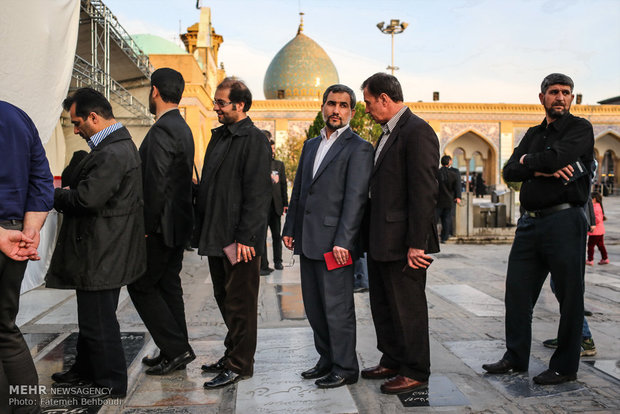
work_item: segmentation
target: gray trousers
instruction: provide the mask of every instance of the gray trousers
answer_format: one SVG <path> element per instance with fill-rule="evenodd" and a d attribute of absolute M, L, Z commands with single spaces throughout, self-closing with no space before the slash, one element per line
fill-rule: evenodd
<path fill-rule="evenodd" d="M 355 347 L 356 343 L 356 325 L 353 292 L 353 269 L 352 265 L 328 271 L 325 262 L 313 260 L 301 255 L 301 284 L 305 311 L 309 322 L 313 330 L 315 347 L 320 356 L 318 364 L 320 368 L 329 368 L 334 372 L 344 377 L 357 376 L 359 371 Z"/>

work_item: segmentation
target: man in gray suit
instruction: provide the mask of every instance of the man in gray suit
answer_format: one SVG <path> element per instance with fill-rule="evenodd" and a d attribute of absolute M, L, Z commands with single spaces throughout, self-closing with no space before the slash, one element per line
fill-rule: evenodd
<path fill-rule="evenodd" d="M 322 112 L 326 125 L 321 131 L 321 135 L 306 142 L 302 151 L 296 175 L 283 233 L 283 241 L 286 247 L 300 255 L 302 291 L 305 311 L 314 333 L 314 343 L 320 358 L 315 366 L 301 374 L 304 379 L 317 379 L 316 383 L 319 388 L 333 388 L 357 382 L 359 370 L 355 351 L 356 335 L 355 314 L 353 296 L 353 266 L 349 265 L 328 271 L 324 257 L 324 253 L 333 253 L 336 262 L 342 266 L 354 252 L 359 234 L 363 213 L 368 194 L 368 183 L 373 163 L 373 147 L 352 131 L 348 124 L 353 115 L 356 102 L 354 92 L 346 86 L 337 84 L 328 87 L 323 96 Z"/>

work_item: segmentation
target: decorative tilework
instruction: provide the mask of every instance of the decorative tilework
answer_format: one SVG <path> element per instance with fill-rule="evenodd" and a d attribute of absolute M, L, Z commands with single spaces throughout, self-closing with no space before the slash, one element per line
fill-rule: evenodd
<path fill-rule="evenodd" d="M 498 123 L 458 123 L 442 123 L 440 135 L 440 140 L 441 148 L 445 148 L 448 143 L 458 137 L 470 131 L 484 138 L 492 144 L 496 152 L 499 147 L 499 137 L 500 131 Z"/>

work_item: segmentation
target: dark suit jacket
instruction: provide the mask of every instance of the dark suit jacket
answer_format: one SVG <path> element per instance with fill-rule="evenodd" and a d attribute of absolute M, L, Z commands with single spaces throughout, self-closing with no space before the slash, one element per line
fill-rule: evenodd
<path fill-rule="evenodd" d="M 271 171 L 278 171 L 279 179 L 278 183 L 272 183 L 272 202 L 275 213 L 279 216 L 281 216 L 283 212 L 284 207 L 288 207 L 288 202 L 287 183 L 286 176 L 285 167 L 283 162 L 272 158 L 271 163 Z"/>
<path fill-rule="evenodd" d="M 455 174 L 451 168 L 445 167 L 441 167 L 438 171 L 437 177 L 439 185 L 439 189 L 437 205 L 438 208 L 451 208 L 455 203 L 455 198 L 460 198 L 461 194 L 460 188 L 461 186 L 460 181 L 460 177 Z"/>
<path fill-rule="evenodd" d="M 303 254 L 312 260 L 324 260 L 323 254 L 332 250 L 335 245 L 352 251 L 355 249 L 368 192 L 368 180 L 372 166 L 373 153 L 372 145 L 347 128 L 328 151 L 313 178 L 312 173 L 315 157 L 322 137 L 317 137 L 307 141 L 304 145 L 300 159 L 284 228 L 283 235 L 293 237 L 295 241 L 295 254 Z"/>
<path fill-rule="evenodd" d="M 194 242 L 200 255 L 213 256 L 223 256 L 223 248 L 236 241 L 255 248 L 256 256 L 261 256 L 263 252 L 268 214 L 270 206 L 271 192 L 270 165 L 271 149 L 263 133 L 253 123 L 249 116 L 231 125 L 224 125 L 212 130 L 212 136 L 206 151 L 197 202 L 198 220 L 194 233 Z"/>
<path fill-rule="evenodd" d="M 192 132 L 178 110 L 172 110 L 162 115 L 148 132 L 139 149 L 142 165 L 144 199 L 145 203 L 144 208 L 146 234 L 162 234 L 164 242 L 168 247 L 184 246 L 191 237 L 193 222 L 192 191 L 192 172 L 194 156 L 194 145 Z"/>
<path fill-rule="evenodd" d="M 405 258 L 409 247 L 423 249 L 429 253 L 439 252 L 439 246 L 435 218 L 435 212 L 438 189 L 436 175 L 439 163 L 439 144 L 436 134 L 426 122 L 407 109 L 403 114 L 385 144 L 373 169 L 370 181 L 370 190 L 371 194 L 369 222 L 369 254 L 375 261 L 395 261 Z"/>

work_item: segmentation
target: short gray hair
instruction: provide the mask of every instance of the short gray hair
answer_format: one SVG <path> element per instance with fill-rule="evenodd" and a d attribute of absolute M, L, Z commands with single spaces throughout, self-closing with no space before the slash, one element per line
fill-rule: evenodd
<path fill-rule="evenodd" d="M 549 86 L 558 84 L 562 85 L 569 86 L 572 92 L 574 87 L 574 83 L 572 79 L 568 76 L 560 73 L 552 73 L 544 78 L 541 84 L 541 91 L 544 95 Z"/>

